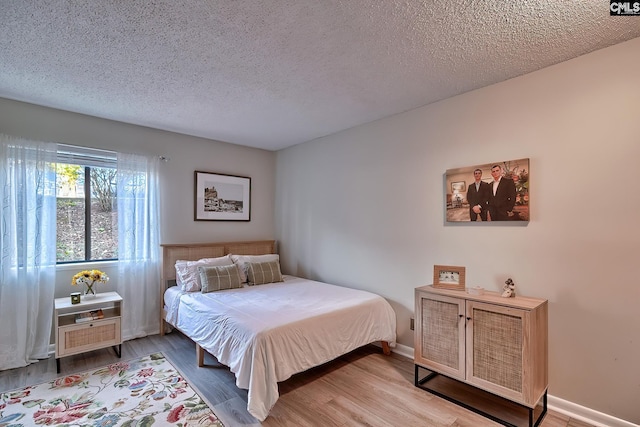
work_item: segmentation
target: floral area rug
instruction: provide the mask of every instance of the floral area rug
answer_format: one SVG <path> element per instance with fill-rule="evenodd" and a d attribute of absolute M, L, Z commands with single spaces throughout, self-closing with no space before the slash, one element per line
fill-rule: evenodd
<path fill-rule="evenodd" d="M 50 382 L 0 394 L 0 427 L 10 427 L 42 425 L 46 426 L 101 427 L 121 426 L 126 427 L 175 426 L 181 427 L 196 426 L 224 427 L 217 417 L 205 402 L 188 384 L 173 365 L 160 352 L 136 360 L 115 363 L 99 369 L 62 377 Z"/>

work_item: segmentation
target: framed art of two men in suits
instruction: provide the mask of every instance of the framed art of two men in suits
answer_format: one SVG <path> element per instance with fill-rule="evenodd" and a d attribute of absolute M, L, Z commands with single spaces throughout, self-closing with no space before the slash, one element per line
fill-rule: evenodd
<path fill-rule="evenodd" d="M 529 159 L 518 159 L 447 170 L 446 175 L 446 218 L 447 222 L 484 222 L 507 221 L 529 221 Z"/>

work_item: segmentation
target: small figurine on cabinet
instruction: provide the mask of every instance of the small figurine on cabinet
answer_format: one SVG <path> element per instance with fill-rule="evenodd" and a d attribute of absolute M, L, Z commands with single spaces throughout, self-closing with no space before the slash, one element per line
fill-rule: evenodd
<path fill-rule="evenodd" d="M 505 285 L 503 288 L 503 292 L 501 296 L 504 297 L 515 297 L 516 295 L 515 289 L 515 285 L 511 278 L 509 278 L 505 281 Z"/>

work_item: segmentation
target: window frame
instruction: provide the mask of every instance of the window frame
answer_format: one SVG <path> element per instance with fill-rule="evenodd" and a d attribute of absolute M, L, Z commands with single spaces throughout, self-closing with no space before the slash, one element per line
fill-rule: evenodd
<path fill-rule="evenodd" d="M 58 164 L 64 164 L 77 165 L 83 168 L 84 178 L 84 226 L 85 230 L 84 243 L 84 259 L 65 261 L 59 261 L 56 255 L 56 265 L 61 266 L 73 264 L 90 263 L 101 263 L 118 261 L 117 257 L 113 258 L 91 259 L 91 244 L 92 240 L 91 231 L 91 219 L 92 215 L 91 208 L 91 202 L 92 198 L 91 193 L 91 172 L 92 168 L 111 168 L 115 169 L 117 175 L 117 153 L 112 151 L 89 148 L 64 144 L 58 144 L 57 155 L 57 160 Z M 56 207 L 58 196 L 56 193 Z M 56 224 L 58 219 L 56 214 Z"/>

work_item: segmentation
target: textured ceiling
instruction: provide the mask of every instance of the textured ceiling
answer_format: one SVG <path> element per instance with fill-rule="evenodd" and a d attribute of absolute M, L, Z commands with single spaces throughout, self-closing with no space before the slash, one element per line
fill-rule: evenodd
<path fill-rule="evenodd" d="M 261 0 L 92 0 L 2 0 L 0 10 L 0 97 L 237 144 L 275 150 L 300 143 L 543 68 L 607 46 L 640 36 L 640 17 L 611 17 L 607 1 L 507 0 Z"/>

